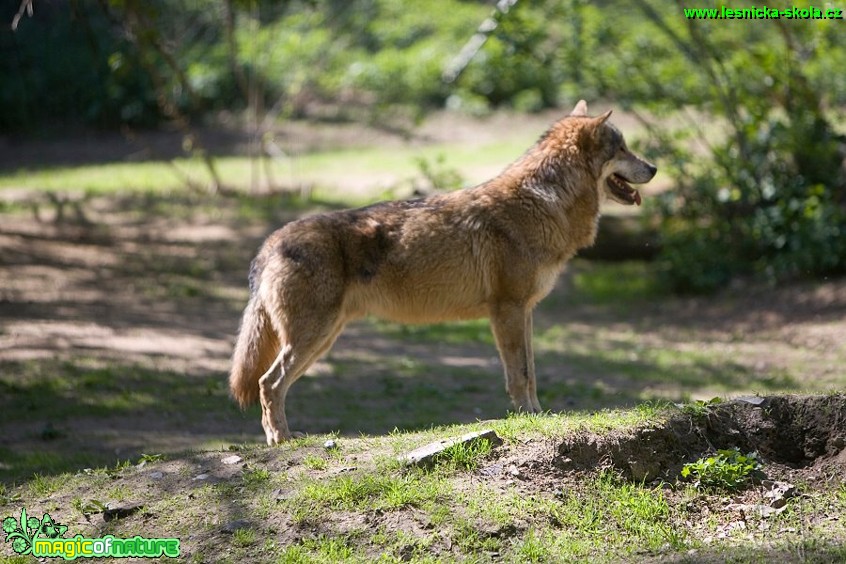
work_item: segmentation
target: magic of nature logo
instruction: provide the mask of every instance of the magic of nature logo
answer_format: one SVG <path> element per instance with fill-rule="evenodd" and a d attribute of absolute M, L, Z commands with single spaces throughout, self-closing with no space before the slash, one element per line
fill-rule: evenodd
<path fill-rule="evenodd" d="M 68 530 L 67 525 L 55 522 L 47 512 L 40 518 L 27 516 L 26 508 L 21 508 L 20 519 L 13 516 L 3 518 L 2 527 L 6 537 L 5 542 L 10 543 L 13 551 L 20 555 L 31 555 L 39 558 L 48 557 L 60 557 L 66 560 L 73 560 L 77 558 L 108 557 L 122 558 L 127 557 L 156 558 L 164 556 L 174 558 L 180 556 L 180 540 L 175 538 L 147 538 L 139 536 L 120 538 L 109 535 L 98 538 L 88 538 L 78 534 L 73 537 L 64 537 Z"/>

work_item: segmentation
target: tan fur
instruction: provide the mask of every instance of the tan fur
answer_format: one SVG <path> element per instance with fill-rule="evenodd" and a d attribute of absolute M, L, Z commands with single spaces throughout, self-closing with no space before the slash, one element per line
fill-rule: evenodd
<path fill-rule="evenodd" d="M 268 236 L 254 261 L 251 273 L 252 296 L 244 314 L 233 358 L 230 385 L 233 396 L 243 406 L 259 400 L 262 407 L 262 423 L 269 445 L 290 438 L 284 405 L 288 388 L 330 347 L 347 322 L 368 314 L 408 324 L 489 317 L 506 375 L 506 388 L 516 409 L 539 412 L 531 344 L 533 307 L 550 292 L 568 259 L 595 240 L 601 200 L 607 197 L 629 204 L 641 201 L 631 188 L 620 189 L 614 178 L 640 183 L 651 179 L 656 168 L 629 152 L 619 132 L 607 122 L 610 112 L 596 118 L 588 117 L 586 104 L 582 100 L 570 115 L 556 123 L 536 145 L 497 177 L 476 187 L 418 200 L 383 203 L 360 209 L 321 214 L 292 222 Z"/>

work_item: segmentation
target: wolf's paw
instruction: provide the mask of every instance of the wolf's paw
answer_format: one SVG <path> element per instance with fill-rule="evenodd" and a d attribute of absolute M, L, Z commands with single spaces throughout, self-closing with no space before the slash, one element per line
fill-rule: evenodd
<path fill-rule="evenodd" d="M 290 434 L 286 434 L 275 430 L 266 431 L 266 441 L 269 446 L 274 446 L 289 440 L 292 438 Z"/>

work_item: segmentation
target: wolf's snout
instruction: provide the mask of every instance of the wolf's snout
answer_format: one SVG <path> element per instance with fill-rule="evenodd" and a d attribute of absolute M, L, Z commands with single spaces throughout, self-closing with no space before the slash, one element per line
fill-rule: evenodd
<path fill-rule="evenodd" d="M 631 174 L 629 178 L 630 181 L 640 184 L 650 182 L 657 172 L 657 167 L 651 163 L 639 158 L 638 157 L 635 166 L 630 169 Z"/>
<path fill-rule="evenodd" d="M 656 166 L 648 162 L 644 164 L 646 164 L 648 172 L 649 172 L 650 180 L 654 177 L 658 170 Z"/>

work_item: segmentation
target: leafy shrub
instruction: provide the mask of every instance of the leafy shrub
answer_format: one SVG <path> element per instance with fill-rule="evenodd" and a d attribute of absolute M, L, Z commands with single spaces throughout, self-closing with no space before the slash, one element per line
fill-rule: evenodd
<path fill-rule="evenodd" d="M 717 450 L 716 455 L 685 464 L 681 471 L 682 479 L 693 481 L 695 487 L 703 489 L 719 489 L 736 490 L 745 486 L 760 470 L 761 466 L 757 459 L 757 453 L 742 454 L 737 448 Z"/>
<path fill-rule="evenodd" d="M 663 234 L 662 267 L 668 283 L 680 292 L 708 292 L 719 288 L 738 275 L 754 275 L 772 282 L 846 272 L 846 172 L 843 165 L 846 154 L 846 137 L 835 132 L 826 98 L 829 78 L 818 70 L 829 65 L 832 51 L 842 63 L 835 26 L 823 23 L 815 26 L 780 26 L 777 33 L 751 35 L 742 41 L 732 29 L 711 22 L 687 21 L 686 28 L 670 27 L 667 18 L 656 13 L 647 15 L 655 25 L 656 39 L 641 38 L 664 56 L 654 69 L 632 60 L 635 70 L 647 77 L 638 101 L 663 117 L 668 109 L 676 117 L 651 131 L 647 152 L 661 157 L 662 167 L 676 180 L 676 189 L 663 194 L 654 208 Z M 677 75 L 670 61 L 687 60 L 688 81 L 664 84 Z M 669 42 L 676 47 L 675 57 L 662 49 Z M 646 101 L 650 90 L 654 102 Z"/>

